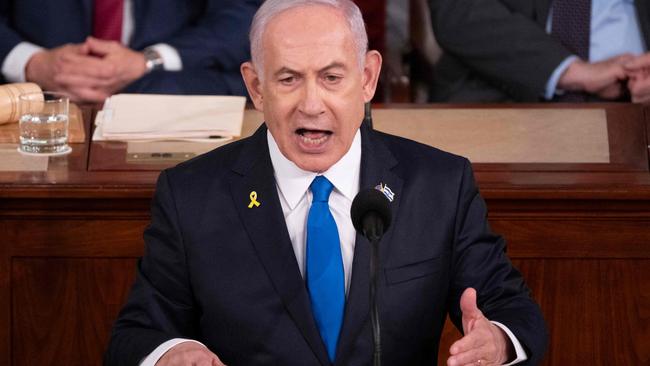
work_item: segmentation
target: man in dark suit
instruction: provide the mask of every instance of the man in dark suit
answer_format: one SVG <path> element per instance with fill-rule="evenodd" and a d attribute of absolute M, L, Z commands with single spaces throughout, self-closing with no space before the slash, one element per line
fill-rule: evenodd
<path fill-rule="evenodd" d="M 586 11 L 587 53 L 581 56 L 562 41 L 562 37 L 555 33 L 553 9 L 560 2 L 549 0 L 491 0 L 478 2 L 466 0 L 429 0 L 435 37 L 445 52 L 436 66 L 436 79 L 431 91 L 433 101 L 456 102 L 501 102 L 508 101 L 531 102 L 546 100 L 557 100 L 558 95 L 568 92 L 585 93 L 588 100 L 627 100 L 631 94 L 633 100 L 638 100 L 635 87 L 627 82 L 634 74 L 625 67 L 633 58 L 647 51 L 646 44 L 650 44 L 650 11 L 647 0 L 628 0 L 608 1 L 588 0 L 584 5 L 590 8 Z M 578 7 L 578 2 L 566 2 L 571 6 Z M 580 37 L 575 30 L 569 36 Z"/>
<path fill-rule="evenodd" d="M 505 242 L 489 230 L 485 205 L 476 187 L 468 160 L 407 140 L 377 132 L 362 124 L 365 104 L 373 98 L 381 65 L 380 53 L 367 50 L 367 38 L 360 12 L 350 0 L 266 0 L 254 18 L 251 33 L 252 61 L 242 64 L 242 73 L 255 107 L 264 113 L 266 123 L 251 136 L 160 173 L 152 208 L 152 222 L 145 232 L 146 252 L 139 265 L 135 286 L 115 325 L 106 357 L 106 365 L 225 365 L 370 365 L 374 353 L 369 315 L 369 242 L 354 231 L 350 218 L 351 203 L 359 189 L 378 188 L 389 198 L 393 221 L 380 244 L 379 304 L 384 365 L 435 365 L 441 331 L 448 313 L 465 336 L 452 345 L 449 365 L 498 365 L 514 362 L 536 365 L 545 352 L 547 332 L 539 309 L 529 296 L 523 280 L 505 255 Z M 326 208 L 338 235 L 322 245 L 334 250 L 329 257 L 314 258 L 315 242 L 323 238 L 313 235 L 314 210 L 323 208 L 318 186 L 330 182 Z M 343 304 L 330 302 L 330 309 L 340 306 L 344 316 L 328 323 L 316 309 L 323 299 L 315 290 L 321 277 L 328 276 L 335 270 L 340 281 L 332 284 L 334 292 L 343 295 Z M 313 266 L 320 260 L 327 261 L 330 267 Z M 333 337 L 323 328 L 333 326 Z"/>
<path fill-rule="evenodd" d="M 68 92 L 76 100 L 97 102 L 118 91 L 180 94 L 246 94 L 239 73 L 239 65 L 248 58 L 247 32 L 253 15 L 262 0 L 74 0 L 52 1 L 24 0 L 0 0 L 0 61 L 2 68 L 1 82 L 34 81 L 44 89 Z"/>

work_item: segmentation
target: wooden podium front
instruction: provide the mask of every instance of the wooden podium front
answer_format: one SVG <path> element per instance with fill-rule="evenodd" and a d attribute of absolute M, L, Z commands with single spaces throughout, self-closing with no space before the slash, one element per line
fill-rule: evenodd
<path fill-rule="evenodd" d="M 533 105 L 399 106 L 374 110 L 374 128 L 403 135 L 471 158 L 481 193 L 487 202 L 492 229 L 507 238 L 509 256 L 525 277 L 535 299 L 540 303 L 550 331 L 549 346 L 544 365 L 638 365 L 650 363 L 650 176 L 649 154 L 650 120 L 642 106 L 617 104 L 569 106 Z M 61 157 L 28 159 L 15 153 L 15 145 L 0 145 L 0 365 L 77 365 L 100 364 L 111 327 L 134 279 L 136 258 L 143 254 L 142 232 L 148 223 L 150 201 L 159 171 L 202 149 L 180 145 L 141 145 L 110 142 L 89 143 L 92 110 L 84 109 L 87 141 L 73 145 L 73 154 Z M 448 347 L 460 334 L 448 324 L 444 331 L 439 364 L 445 364 Z M 261 115 L 248 110 L 244 134 L 250 134 L 261 122 Z"/>

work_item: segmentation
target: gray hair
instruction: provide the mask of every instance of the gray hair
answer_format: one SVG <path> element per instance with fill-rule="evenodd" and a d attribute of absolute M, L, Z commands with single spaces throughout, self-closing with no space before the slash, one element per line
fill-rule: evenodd
<path fill-rule="evenodd" d="M 350 0 L 266 0 L 261 6 L 254 16 L 249 37 L 251 46 L 251 56 L 253 64 L 261 77 L 263 69 L 263 53 L 262 38 L 268 24 L 276 16 L 285 11 L 302 6 L 319 5 L 329 6 L 339 10 L 347 21 L 353 36 L 354 42 L 357 52 L 359 67 L 363 67 L 366 53 L 368 49 L 368 39 L 362 15 L 357 5 Z"/>

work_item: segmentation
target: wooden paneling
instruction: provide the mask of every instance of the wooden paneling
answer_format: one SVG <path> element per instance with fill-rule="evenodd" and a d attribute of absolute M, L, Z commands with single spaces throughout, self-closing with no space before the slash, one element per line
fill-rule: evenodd
<path fill-rule="evenodd" d="M 553 218 L 520 217 L 516 218 L 501 218 L 491 220 L 492 228 L 497 232 L 503 233 L 509 245 L 508 255 L 512 257 L 538 258 L 543 257 L 578 258 L 650 258 L 650 217 L 640 218 L 623 219 L 559 217 Z"/>
<path fill-rule="evenodd" d="M 10 312 L 11 306 L 11 295 L 10 257 L 9 253 L 10 247 L 10 242 L 4 239 L 5 234 L 8 230 L 8 224 L 0 219 L 0 365 L 11 365 L 10 361 L 11 349 L 11 330 L 9 325 L 11 324 L 11 316 Z"/>
<path fill-rule="evenodd" d="M 546 365 L 572 364 L 611 365 L 642 365 L 650 363 L 650 264 L 650 260 L 588 260 L 584 259 L 562 260 L 541 260 L 514 261 L 526 277 L 533 294 L 539 303 L 550 327 L 549 351 L 546 356 Z"/>
<path fill-rule="evenodd" d="M 142 234 L 148 222 L 147 220 L 95 220 L 88 219 L 66 220 L 52 220 L 35 219 L 31 220 L 13 220 L 8 223 L 5 238 L 13 243 L 12 256 L 29 256 L 36 255 L 50 257 L 134 257 L 141 256 L 143 251 L 143 243 Z"/>
<path fill-rule="evenodd" d="M 12 307 L 13 365 L 99 365 L 109 338 L 111 328 L 134 280 L 136 261 L 132 259 L 14 258 L 11 264 L 12 286 Z"/>

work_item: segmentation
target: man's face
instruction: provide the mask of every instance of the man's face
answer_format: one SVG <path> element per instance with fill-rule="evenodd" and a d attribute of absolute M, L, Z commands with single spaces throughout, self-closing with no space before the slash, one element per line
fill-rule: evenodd
<path fill-rule="evenodd" d="M 327 6 L 314 5 L 291 9 L 278 15 L 268 24 L 262 39 L 263 51 L 263 79 L 259 78 L 256 70 L 249 63 L 242 65 L 242 71 L 249 91 L 257 109 L 263 111 L 266 123 L 282 153 L 299 167 L 307 171 L 321 172 L 327 170 L 347 152 L 362 121 L 364 112 L 363 105 L 373 97 L 382 58 L 375 52 L 369 52 L 364 61 L 366 65 L 363 70 L 359 66 L 358 55 L 349 26 L 339 11 Z"/>

